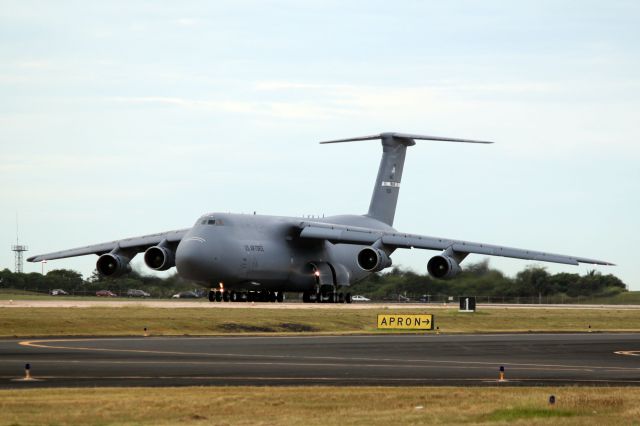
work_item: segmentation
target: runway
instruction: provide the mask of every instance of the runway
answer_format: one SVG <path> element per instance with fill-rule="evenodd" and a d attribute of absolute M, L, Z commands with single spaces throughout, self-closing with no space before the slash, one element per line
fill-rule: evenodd
<path fill-rule="evenodd" d="M 593 334 L 401 335 L 313 336 L 277 337 L 178 337 L 23 339 L 0 340 L 0 388 L 127 386 L 240 385 L 384 385 L 399 386 L 446 385 L 489 386 L 621 385 L 640 386 L 640 334 Z M 32 381 L 22 381 L 25 363 L 31 363 Z M 505 367 L 505 382 L 497 382 L 500 365 Z"/>

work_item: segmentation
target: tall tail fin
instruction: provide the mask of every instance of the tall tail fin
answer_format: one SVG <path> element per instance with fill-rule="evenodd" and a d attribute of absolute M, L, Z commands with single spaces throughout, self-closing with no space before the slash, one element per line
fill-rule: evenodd
<path fill-rule="evenodd" d="M 393 224 L 407 147 L 415 145 L 415 140 L 424 140 L 489 144 L 493 142 L 418 135 L 388 132 L 375 135 L 321 142 L 323 144 L 382 139 L 383 152 L 367 216 L 391 225 Z"/>

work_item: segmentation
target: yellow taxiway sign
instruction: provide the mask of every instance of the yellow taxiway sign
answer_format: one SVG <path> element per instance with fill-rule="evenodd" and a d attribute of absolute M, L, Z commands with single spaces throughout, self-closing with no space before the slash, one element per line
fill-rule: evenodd
<path fill-rule="evenodd" d="M 433 314 L 378 314 L 377 319 L 377 325 L 378 329 L 411 329 L 432 330 L 434 329 L 433 322 Z"/>

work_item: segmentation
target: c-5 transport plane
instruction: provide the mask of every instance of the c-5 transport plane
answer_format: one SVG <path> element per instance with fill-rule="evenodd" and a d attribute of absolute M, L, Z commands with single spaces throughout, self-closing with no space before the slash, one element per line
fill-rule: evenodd
<path fill-rule="evenodd" d="M 591 259 L 399 232 L 392 227 L 397 203 L 407 147 L 415 145 L 415 140 L 423 140 L 487 144 L 491 142 L 397 133 L 383 133 L 376 135 L 329 141 L 323 143 L 381 140 L 383 152 L 368 211 L 366 215 L 342 215 L 310 220 L 305 218 L 221 213 L 205 213 L 189 228 L 130 238 L 35 256 L 27 260 L 33 262 L 94 254 L 99 256 L 96 267 L 102 275 L 114 277 L 131 271 L 130 260 L 143 251 L 145 264 L 153 270 L 164 271 L 176 265 L 179 276 L 208 285 L 210 301 L 283 301 L 283 292 L 302 292 L 304 302 L 351 302 L 351 295 L 348 289 L 351 284 L 392 265 L 391 254 L 397 249 L 412 248 L 443 251 L 428 261 L 427 270 L 433 277 L 442 279 L 451 278 L 461 271 L 460 263 L 471 253 L 576 265 L 580 263 L 613 265 L 607 262 Z"/>

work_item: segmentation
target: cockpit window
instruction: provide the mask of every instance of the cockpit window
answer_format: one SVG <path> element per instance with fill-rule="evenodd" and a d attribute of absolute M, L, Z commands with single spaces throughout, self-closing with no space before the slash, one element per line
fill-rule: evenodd
<path fill-rule="evenodd" d="M 200 224 L 201 225 L 211 225 L 222 226 L 223 224 L 223 220 L 221 219 L 207 218 L 200 218 L 196 223 L 196 225 Z"/>

